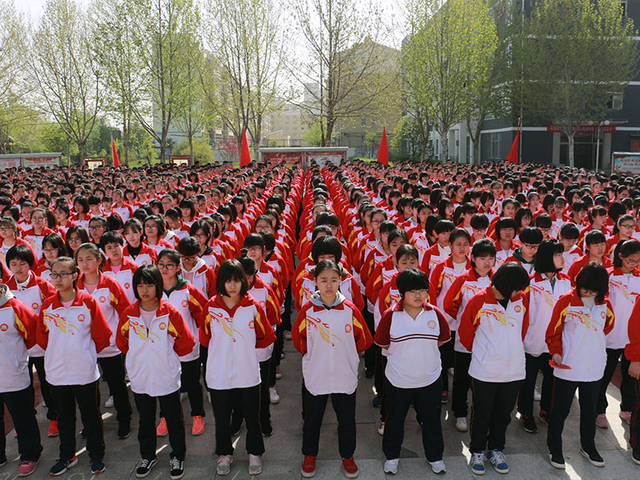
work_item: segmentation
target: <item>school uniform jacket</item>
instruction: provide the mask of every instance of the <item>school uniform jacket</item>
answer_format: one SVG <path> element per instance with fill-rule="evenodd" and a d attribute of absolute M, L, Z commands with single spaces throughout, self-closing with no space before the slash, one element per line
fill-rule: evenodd
<path fill-rule="evenodd" d="M 401 296 L 397 286 L 397 278 L 399 274 L 396 269 L 396 271 L 390 279 L 384 283 L 377 296 L 377 300 L 375 305 L 374 320 L 374 326 L 376 331 L 384 313 L 390 308 L 393 307 L 396 302 L 400 302 L 402 297 Z M 385 353 L 383 350 L 383 356 Z"/>
<path fill-rule="evenodd" d="M 429 291 L 430 297 L 438 308 L 445 313 L 446 317 L 449 322 L 450 328 L 455 331 L 457 328 L 457 322 L 455 318 L 450 316 L 445 312 L 444 299 L 445 295 L 459 274 L 455 271 L 454 267 L 453 257 L 451 256 L 436 265 L 432 272 Z M 468 256 L 466 262 L 465 271 L 472 267 Z"/>
<path fill-rule="evenodd" d="M 472 355 L 469 371 L 470 376 L 483 382 L 503 383 L 523 380 L 525 376 L 525 355 L 523 342 L 528 328 L 529 317 L 525 302 L 525 297 L 522 293 L 509 301 L 506 309 L 497 301 L 492 291 L 491 287 L 487 287 L 470 299 L 462 315 L 458 331 L 461 343 Z"/>
<path fill-rule="evenodd" d="M 631 314 L 640 294 L 640 270 L 636 268 L 631 274 L 625 275 L 620 268 L 616 267 L 609 268 L 609 290 L 608 297 L 613 309 L 615 320 L 614 328 L 606 338 L 606 344 L 608 349 L 623 349 L 629 342 L 629 322 Z"/>
<path fill-rule="evenodd" d="M 103 312 L 112 332 L 110 339 L 110 345 L 100 352 L 97 357 L 100 358 L 110 358 L 120 354 L 120 351 L 116 344 L 116 335 L 120 317 L 126 308 L 131 304 L 123 288 L 117 281 L 110 277 L 100 273 L 100 278 L 95 290 L 91 293 L 85 290 L 83 274 L 80 276 L 77 283 L 77 289 L 85 291 L 91 295 L 98 303 Z"/>
<path fill-rule="evenodd" d="M 365 308 L 365 303 L 359 286 L 355 278 L 349 273 L 341 267 L 341 281 L 339 291 L 361 311 Z M 295 299 L 296 310 L 300 310 L 305 303 L 309 301 L 316 289 L 315 280 L 314 276 L 308 271 L 299 283 L 298 293 Z"/>
<path fill-rule="evenodd" d="M 190 352 L 180 357 L 180 362 L 187 362 L 195 360 L 200 357 L 199 341 L 199 331 L 202 319 L 204 308 L 207 302 L 206 297 L 195 287 L 180 277 L 181 280 L 172 290 L 163 292 L 163 299 L 175 307 L 181 315 L 187 327 L 193 336 L 195 341 L 193 348 Z"/>
<path fill-rule="evenodd" d="M 120 266 L 120 270 L 116 273 L 110 264 L 109 259 L 104 261 L 102 272 L 106 275 L 116 280 L 123 288 L 128 298 L 130 303 L 134 303 L 136 299 L 133 289 L 133 275 L 139 266 L 132 260 L 128 257 L 123 257 L 123 262 Z"/>
<path fill-rule="evenodd" d="M 355 305 L 338 292 L 334 304 L 330 306 L 324 305 L 318 293 L 314 294 L 298 314 L 292 332 L 292 338 L 295 348 L 303 354 L 302 367 L 305 387 L 313 396 L 337 393 L 350 394 L 355 392 L 358 381 L 359 353 L 364 352 L 372 343 L 372 337 L 360 312 Z"/>
<path fill-rule="evenodd" d="M 537 272 L 530 276 L 530 284 L 525 293 L 527 297 L 529 309 L 529 328 L 526 336 L 524 340 L 524 347 L 527 354 L 537 357 L 543 353 L 548 353 L 548 348 L 546 342 L 546 333 L 551 320 L 554 307 L 560 296 L 570 291 L 572 287 L 571 282 L 568 276 L 562 273 L 557 273 L 555 284 L 552 288 L 551 283 L 547 276 Z"/>
<path fill-rule="evenodd" d="M 612 306 L 607 298 L 601 305 L 596 303 L 591 310 L 583 303 L 575 288 L 560 297 L 554 308 L 551 320 L 546 335 L 546 341 L 551 355 L 558 354 L 562 356 L 562 363 L 571 367 L 571 369 L 554 369 L 554 375 L 558 378 L 570 381 L 589 382 L 600 380 L 603 375 L 607 360 L 605 336 L 614 328 L 614 316 Z"/>
<path fill-rule="evenodd" d="M 44 300 L 36 330 L 36 341 L 45 351 L 44 359 L 48 382 L 54 386 L 71 385 L 84 385 L 97 381 L 100 375 L 97 363 L 97 354 L 109 346 L 112 333 L 104 314 L 97 301 L 85 291 L 79 290 L 69 309 L 63 306 L 57 293 Z"/>
<path fill-rule="evenodd" d="M 201 325 L 200 334 L 200 343 L 208 348 L 206 379 L 208 387 L 215 390 L 223 390 L 254 387 L 260 383 L 260 372 L 256 348 L 268 348 L 275 340 L 275 335 L 264 310 L 250 294 L 245 295 L 235 307 L 228 309 L 219 293 L 207 303 L 204 313 L 205 318 Z"/>
<path fill-rule="evenodd" d="M 205 297 L 210 298 L 215 295 L 216 276 L 212 269 L 201 259 L 199 258 L 196 264 L 192 270 L 193 275 L 192 279 L 188 281 L 199 290 Z M 184 267 L 181 267 L 181 268 L 184 275 Z"/>
<path fill-rule="evenodd" d="M 143 242 L 141 246 L 140 252 L 134 259 L 129 252 L 129 245 L 125 246 L 123 250 L 123 256 L 128 258 L 134 262 L 139 266 L 151 265 L 155 265 L 157 261 L 158 253 L 156 250 Z"/>
<path fill-rule="evenodd" d="M 587 253 L 572 263 L 569 269 L 568 275 L 572 282 L 573 286 L 575 286 L 575 282 L 578 275 L 582 269 L 586 264 L 590 262 L 589 258 L 589 254 Z M 609 258 L 604 256 L 602 265 L 607 269 L 613 266 L 612 262 Z"/>
<path fill-rule="evenodd" d="M 154 397 L 165 396 L 180 389 L 180 356 L 186 355 L 193 350 L 195 343 L 194 337 L 186 326 L 182 317 L 176 308 L 165 300 L 161 301 L 148 329 L 142 317 L 138 301 L 125 309 L 120 318 L 116 340 L 117 346 L 126 356 L 126 366 L 131 385 L 131 389 L 134 393 L 145 394 Z"/>
<path fill-rule="evenodd" d="M 256 275 L 253 285 L 249 291 L 249 293 L 258 303 L 266 313 L 267 319 L 275 333 L 276 326 L 282 323 L 280 312 L 280 308 L 277 303 L 277 299 L 271 287 L 263 281 L 260 277 Z M 271 359 L 274 347 L 274 343 L 267 347 L 258 349 L 258 360 L 261 362 Z"/>
<path fill-rule="evenodd" d="M 451 252 L 450 247 L 443 247 L 437 242 L 427 250 L 422 257 L 422 261 L 420 265 L 420 269 L 426 273 L 430 279 L 434 268 L 440 262 L 448 258 Z"/>
<path fill-rule="evenodd" d="M 629 321 L 628 333 L 629 337 L 629 342 L 625 348 L 625 355 L 630 362 L 640 362 L 640 302 L 636 302 L 633 308 Z"/>
<path fill-rule="evenodd" d="M 0 393 L 14 392 L 23 390 L 30 386 L 31 382 L 28 365 L 28 350 L 35 345 L 35 330 L 38 319 L 37 315 L 18 299 L 4 286 L 0 286 L 0 373 Z"/>
<path fill-rule="evenodd" d="M 438 343 L 450 340 L 451 335 L 448 323 L 443 313 L 436 307 L 426 302 L 422 310 L 415 319 L 405 312 L 402 302 L 398 302 L 384 313 L 376 330 L 375 341 L 379 346 L 386 349 L 387 364 L 385 371 L 385 376 L 394 387 L 407 389 L 424 387 L 432 384 L 440 378 L 441 372 L 441 361 Z"/>
<path fill-rule="evenodd" d="M 158 255 L 163 249 L 170 249 L 174 248 L 174 245 L 173 245 L 168 241 L 162 238 L 159 238 L 156 244 L 153 245 L 149 244 L 145 241 L 143 243 L 157 252 Z M 157 262 L 157 257 L 156 260 Z"/>

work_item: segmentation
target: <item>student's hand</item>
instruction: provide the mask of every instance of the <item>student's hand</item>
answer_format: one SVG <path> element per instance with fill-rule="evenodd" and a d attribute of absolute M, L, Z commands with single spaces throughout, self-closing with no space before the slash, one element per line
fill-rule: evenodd
<path fill-rule="evenodd" d="M 562 356 L 559 354 L 555 354 L 552 356 L 552 360 L 557 364 L 562 364 Z"/>
<path fill-rule="evenodd" d="M 631 362 L 629 368 L 629 375 L 633 378 L 640 380 L 640 362 Z"/>

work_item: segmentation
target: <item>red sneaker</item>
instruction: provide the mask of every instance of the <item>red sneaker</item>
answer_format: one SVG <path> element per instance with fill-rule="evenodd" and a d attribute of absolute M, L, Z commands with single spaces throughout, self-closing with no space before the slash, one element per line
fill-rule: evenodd
<path fill-rule="evenodd" d="M 50 420 L 47 435 L 48 433 L 48 437 L 55 437 L 59 435 L 58 423 L 57 420 Z"/>
<path fill-rule="evenodd" d="M 316 456 L 305 456 L 302 464 L 301 471 L 303 478 L 312 478 L 315 474 Z"/>
<path fill-rule="evenodd" d="M 201 435 L 204 431 L 204 420 L 202 416 L 194 416 L 193 418 L 192 435 L 195 436 Z"/>
<path fill-rule="evenodd" d="M 352 479 L 357 478 L 359 473 L 358 467 L 352 457 L 349 459 L 342 459 L 342 463 L 345 470 L 345 474 L 347 478 Z"/>
<path fill-rule="evenodd" d="M 165 418 L 161 418 L 156 431 L 157 436 L 163 437 L 167 435 L 168 435 L 168 429 Z"/>

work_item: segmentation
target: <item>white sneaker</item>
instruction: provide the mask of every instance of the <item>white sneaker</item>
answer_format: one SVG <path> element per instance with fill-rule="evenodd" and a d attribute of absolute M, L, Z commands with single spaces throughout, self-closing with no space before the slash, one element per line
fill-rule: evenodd
<path fill-rule="evenodd" d="M 280 401 L 280 397 L 277 392 L 275 387 L 270 387 L 269 389 L 269 393 L 270 403 L 273 404 L 278 404 Z"/>
<path fill-rule="evenodd" d="M 385 422 L 380 422 L 377 428 L 377 430 L 378 434 L 382 436 L 384 435 L 385 426 Z"/>
<path fill-rule="evenodd" d="M 249 465 L 248 470 L 250 475 L 259 475 L 262 471 L 262 464 L 261 457 L 257 455 L 255 455 L 249 454 Z"/>
<path fill-rule="evenodd" d="M 233 455 L 223 455 L 218 458 L 217 463 L 216 471 L 217 475 L 224 476 L 229 474 L 233 460 Z"/>
<path fill-rule="evenodd" d="M 185 400 L 188 396 L 187 392 L 182 392 L 180 395 L 180 400 L 181 402 Z"/>
<path fill-rule="evenodd" d="M 467 432 L 468 430 L 468 425 L 466 417 L 460 417 L 456 419 L 456 421 L 455 428 L 460 432 Z"/>
<path fill-rule="evenodd" d="M 283 336 L 284 339 L 287 340 L 292 340 L 292 336 L 291 331 L 287 330 L 285 330 Z"/>
<path fill-rule="evenodd" d="M 439 460 L 441 461 L 429 462 L 429 463 L 433 472 L 433 473 L 438 474 L 447 472 L 446 471 L 446 466 L 443 460 Z"/>
<path fill-rule="evenodd" d="M 114 408 L 114 401 L 113 396 L 110 396 L 105 402 L 104 406 L 106 407 L 104 408 Z"/>
<path fill-rule="evenodd" d="M 534 390 L 534 401 L 538 402 L 541 401 L 541 394 L 536 387 Z"/>
<path fill-rule="evenodd" d="M 384 467 L 384 471 L 385 473 L 389 473 L 394 475 L 397 474 L 398 470 L 399 458 L 395 458 L 397 459 L 390 459 L 385 461 Z"/>

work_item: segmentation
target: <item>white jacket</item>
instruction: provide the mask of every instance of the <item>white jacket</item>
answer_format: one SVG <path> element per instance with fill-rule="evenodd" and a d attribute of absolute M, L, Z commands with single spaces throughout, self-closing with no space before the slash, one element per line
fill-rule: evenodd
<path fill-rule="evenodd" d="M 187 362 L 195 360 L 200 357 L 199 331 L 202 314 L 207 301 L 203 294 L 195 287 L 186 281 L 179 283 L 176 288 L 168 292 L 165 290 L 162 297 L 175 307 L 181 315 L 187 327 L 194 337 L 195 342 L 192 351 L 180 357 L 180 362 Z"/>
<path fill-rule="evenodd" d="M 634 306 L 637 301 L 640 294 L 640 272 L 637 268 L 629 275 L 623 274 L 621 268 L 613 268 L 609 269 L 610 274 L 609 279 L 609 299 L 611 303 L 615 317 L 615 323 L 612 331 L 606 337 L 606 347 L 610 349 L 623 349 L 629 342 L 629 335 L 628 331 L 629 319 Z"/>

